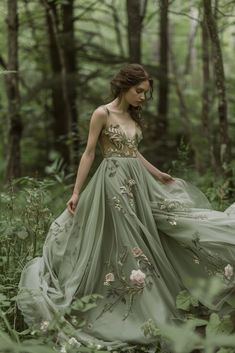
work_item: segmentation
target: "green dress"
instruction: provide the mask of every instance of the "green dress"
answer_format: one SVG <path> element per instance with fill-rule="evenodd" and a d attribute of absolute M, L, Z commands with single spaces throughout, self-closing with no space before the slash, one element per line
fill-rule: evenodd
<path fill-rule="evenodd" d="M 115 123 L 115 112 L 108 110 L 108 125 L 100 132 L 99 143 L 103 156 L 102 162 L 81 194 L 73 217 L 67 209 L 52 223 L 44 244 L 42 257 L 37 257 L 27 263 L 21 274 L 17 303 L 23 314 L 26 323 L 30 326 L 51 320 L 56 313 L 62 313 L 75 299 L 94 293 L 100 294 L 102 298 L 98 299 L 97 306 L 81 314 L 87 322 L 82 329 L 76 331 L 76 338 L 84 343 L 99 343 L 104 346 L 116 348 L 134 344 L 151 344 L 157 340 L 145 336 L 141 327 L 150 318 L 157 326 L 166 322 L 176 322 L 181 319 L 182 312 L 176 309 L 175 301 L 178 293 L 184 289 L 190 290 L 196 278 L 208 278 L 216 273 L 224 276 L 224 291 L 214 302 L 210 309 L 220 310 L 226 307 L 226 302 L 233 290 L 234 280 L 231 272 L 225 270 L 235 257 L 235 204 L 223 212 L 213 210 L 204 194 L 194 186 L 179 178 L 169 184 L 164 184 L 157 180 L 146 168 L 137 156 L 138 145 L 142 138 L 142 133 L 137 123 L 135 136 L 127 136 L 121 126 Z M 201 295 L 200 302 L 207 305 L 205 298 Z"/>

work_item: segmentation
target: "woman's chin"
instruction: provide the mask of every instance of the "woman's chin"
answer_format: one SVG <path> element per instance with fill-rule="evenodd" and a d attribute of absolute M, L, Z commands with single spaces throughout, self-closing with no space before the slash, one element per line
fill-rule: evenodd
<path fill-rule="evenodd" d="M 129 104 L 132 106 L 136 108 L 139 107 L 141 107 L 141 103 L 132 103 L 134 104 Z"/>

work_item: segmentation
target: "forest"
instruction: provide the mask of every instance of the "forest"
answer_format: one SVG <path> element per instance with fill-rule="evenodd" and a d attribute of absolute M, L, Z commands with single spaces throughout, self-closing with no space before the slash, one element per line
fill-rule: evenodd
<path fill-rule="evenodd" d="M 154 81 L 153 97 L 143 106 L 143 117 L 146 123 L 139 149 L 146 159 L 162 170 L 196 185 L 205 193 L 214 208 L 222 211 L 235 200 L 235 100 L 234 96 L 235 88 L 235 0 L 225 0 L 13 0 L 0 1 L 1 20 L 0 25 L 0 192 L 0 353 L 48 353 L 57 351 L 66 352 L 103 352 L 101 347 L 92 346 L 86 347 L 71 343 L 57 348 L 55 341 L 55 325 L 34 331 L 24 323 L 22 315 L 15 302 L 20 274 L 27 261 L 41 255 L 43 243 L 52 220 L 64 209 L 73 187 L 79 162 L 86 146 L 90 117 L 97 107 L 111 101 L 110 81 L 116 72 L 128 63 L 141 63 Z M 182 310 L 188 313 L 189 319 L 182 328 L 167 327 L 162 337 L 172 342 L 171 353 L 203 352 L 208 353 L 235 353 L 235 320 L 226 316 L 220 317 L 213 311 L 198 304 L 197 299 L 182 291 L 177 298 L 176 305 Z M 97 145 L 96 156 L 85 185 L 93 175 L 102 160 L 102 155 Z M 89 298 L 79 300 L 80 309 L 86 311 L 95 303 L 95 294 Z M 161 335 L 152 322 L 147 322 L 144 328 L 146 335 L 156 336 Z M 219 291 L 219 283 L 212 281 L 208 301 Z M 145 352 L 145 347 L 129 347 L 128 352 Z M 157 346 L 155 352 L 167 353 L 162 347 Z M 77 327 L 82 324 L 78 319 Z"/>

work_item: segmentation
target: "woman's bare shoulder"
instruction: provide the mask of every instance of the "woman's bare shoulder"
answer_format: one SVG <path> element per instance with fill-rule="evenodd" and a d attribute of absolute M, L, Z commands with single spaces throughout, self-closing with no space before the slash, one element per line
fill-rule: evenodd
<path fill-rule="evenodd" d="M 107 116 L 108 114 L 105 108 L 105 106 L 98 106 L 93 112 L 90 121 L 92 125 L 99 126 L 105 126 L 107 120 Z"/>
<path fill-rule="evenodd" d="M 95 109 L 93 113 L 95 113 L 97 115 L 103 116 L 107 116 L 108 112 L 108 110 L 105 105 L 101 105 L 99 106 Z"/>

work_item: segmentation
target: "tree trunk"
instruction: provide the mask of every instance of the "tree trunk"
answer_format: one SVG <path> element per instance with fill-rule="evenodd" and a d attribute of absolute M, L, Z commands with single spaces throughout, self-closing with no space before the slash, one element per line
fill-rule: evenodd
<path fill-rule="evenodd" d="M 120 28 L 120 20 L 119 16 L 118 9 L 119 8 L 115 7 L 115 0 L 112 0 L 112 1 L 111 5 L 107 5 L 109 6 L 111 10 L 114 23 L 114 28 L 116 36 L 116 40 L 119 50 L 120 56 L 125 56 L 125 52 L 123 44 L 123 37 Z"/>
<path fill-rule="evenodd" d="M 67 3 L 62 5 L 63 36 L 63 48 L 65 60 L 66 70 L 66 84 L 68 97 L 68 101 L 71 117 L 71 126 L 73 149 L 73 165 L 77 166 L 79 159 L 79 150 L 80 144 L 78 128 L 78 113 L 76 103 L 77 96 L 76 85 L 77 70 L 76 65 L 76 49 L 74 35 L 74 20 L 73 16 L 74 8 L 74 0 L 71 0 Z"/>
<path fill-rule="evenodd" d="M 160 0 L 160 26 L 159 30 L 160 42 L 159 52 L 160 56 L 159 73 L 158 98 L 158 110 L 157 133 L 158 136 L 166 136 L 168 128 L 168 96 L 169 92 L 168 75 L 168 62 L 169 60 L 168 55 L 169 51 L 168 36 L 168 7 L 169 5 L 168 0 Z"/>
<path fill-rule="evenodd" d="M 194 45 L 194 43 L 199 25 L 199 20 L 198 23 L 195 19 L 199 17 L 198 10 L 198 9 L 193 6 L 193 0 L 190 0 L 190 20 L 189 18 L 190 24 L 189 28 L 188 41 L 188 52 L 186 57 L 184 75 L 189 75 L 192 70 L 192 68 L 196 60 L 196 49 Z"/>
<path fill-rule="evenodd" d="M 226 172 L 228 168 L 228 164 L 230 161 L 230 147 L 228 133 L 227 110 L 226 90 L 225 85 L 225 80 L 222 54 L 218 32 L 217 25 L 212 11 L 211 0 L 203 0 L 204 10 L 207 25 L 210 37 L 214 50 L 214 66 L 215 84 L 217 89 L 218 105 L 218 110 L 220 133 L 220 165 L 223 171 Z"/>
<path fill-rule="evenodd" d="M 142 25 L 146 10 L 147 4 L 147 0 L 127 0 L 126 4 L 127 10 L 128 26 L 127 24 L 128 32 L 128 40 L 129 54 L 130 62 L 135 63 L 140 63 L 141 61 L 141 41 Z"/>
<path fill-rule="evenodd" d="M 211 134 L 210 119 L 210 114 L 212 103 L 211 79 L 210 74 L 210 43 L 208 30 L 205 18 L 205 15 L 202 22 L 202 69 L 203 78 L 202 101 L 202 110 L 201 114 L 202 120 L 202 136 L 204 137 L 203 150 L 204 148 L 203 155 L 207 154 L 205 160 L 204 164 L 204 168 L 208 168 L 208 164 L 212 166 L 214 170 L 217 170 L 216 166 L 216 162 Z"/>
<path fill-rule="evenodd" d="M 171 63 L 171 68 L 173 76 L 173 84 L 175 85 L 176 91 L 179 101 L 179 105 L 180 115 L 182 118 L 182 125 L 183 127 L 188 140 L 187 139 L 187 143 L 189 143 L 193 146 L 192 137 L 192 129 L 187 106 L 182 87 L 181 86 L 181 82 L 178 71 L 177 70 L 177 65 L 175 60 L 175 56 L 171 48 L 169 48 Z"/>
<path fill-rule="evenodd" d="M 66 144 L 69 134 L 69 117 L 66 110 L 66 106 L 64 98 L 62 80 L 62 67 L 60 59 L 59 51 L 57 43 L 55 31 L 58 31 L 59 23 L 56 5 L 56 1 L 51 1 L 44 5 L 46 10 L 46 19 L 48 31 L 49 45 L 49 52 L 52 71 L 54 79 L 54 83 L 52 87 L 53 120 L 54 142 L 55 149 L 58 151 L 65 162 L 68 166 L 70 163 L 70 150 L 67 143 Z"/>
<path fill-rule="evenodd" d="M 7 74 L 6 79 L 7 90 L 8 106 L 9 125 L 8 138 L 8 151 L 7 160 L 6 179 L 20 177 L 21 173 L 21 153 L 20 144 L 22 132 L 22 126 L 21 117 L 19 113 L 20 101 L 19 87 L 18 66 L 18 27 L 19 27 L 17 11 L 17 0 L 8 0 L 8 15 L 7 19 L 8 31 L 8 62 L 7 69 L 16 72 L 11 72 Z"/>

